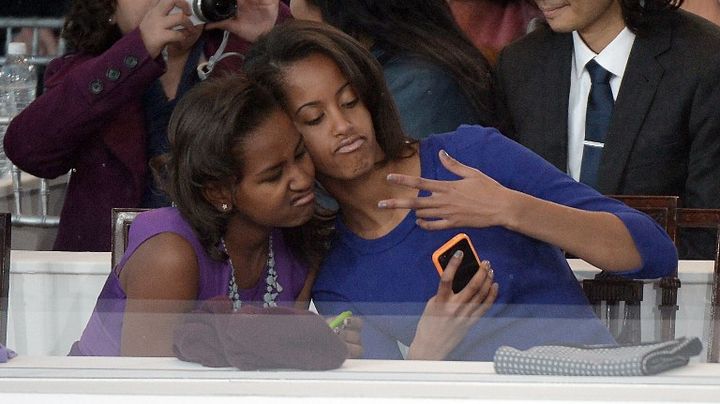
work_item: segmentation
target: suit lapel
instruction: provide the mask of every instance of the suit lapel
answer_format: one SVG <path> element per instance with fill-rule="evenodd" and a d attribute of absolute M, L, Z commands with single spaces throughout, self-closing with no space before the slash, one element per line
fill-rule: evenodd
<path fill-rule="evenodd" d="M 546 69 L 543 75 L 544 91 L 538 96 L 546 102 L 544 109 L 547 110 L 543 127 L 548 129 L 543 135 L 544 156 L 548 156 L 548 160 L 565 172 L 567 167 L 568 145 L 568 111 L 571 68 L 573 47 L 571 35 L 567 34 L 554 35 L 556 39 L 547 50 L 548 59 L 545 65 Z"/>
<path fill-rule="evenodd" d="M 633 46 L 613 112 L 613 116 L 599 170 L 598 189 L 601 193 L 610 194 L 619 194 L 622 180 L 633 146 L 652 103 L 664 72 L 663 68 L 657 60 L 657 56 L 668 50 L 671 44 L 672 28 L 665 24 L 659 24 L 656 30 L 650 32 L 646 35 L 637 37 Z"/>

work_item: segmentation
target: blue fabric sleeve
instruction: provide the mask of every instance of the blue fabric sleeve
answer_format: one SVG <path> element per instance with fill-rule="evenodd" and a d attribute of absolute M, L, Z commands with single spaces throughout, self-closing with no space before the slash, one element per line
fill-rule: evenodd
<path fill-rule="evenodd" d="M 599 194 L 596 190 L 576 181 L 528 149 L 502 135 L 496 129 L 473 126 L 464 126 L 457 131 L 464 134 L 459 142 L 446 145 L 449 153 L 465 164 L 479 169 L 506 187 L 546 200 L 567 206 L 590 211 L 604 211 L 614 214 L 625 224 L 633 239 L 642 259 L 641 267 L 620 274 L 624 276 L 639 278 L 656 278 L 672 274 L 677 266 L 677 251 L 672 241 L 662 227 L 650 217 L 618 201 Z"/>

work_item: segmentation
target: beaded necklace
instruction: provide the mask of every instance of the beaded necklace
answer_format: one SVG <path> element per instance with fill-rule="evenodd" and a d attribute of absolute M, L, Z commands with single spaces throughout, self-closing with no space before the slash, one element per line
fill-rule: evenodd
<path fill-rule="evenodd" d="M 283 289 L 278 280 L 278 276 L 275 267 L 275 263 L 272 239 L 272 234 L 269 238 L 268 258 L 266 262 L 267 274 L 265 277 L 266 286 L 263 298 L 263 307 L 273 307 L 277 306 L 276 300 L 278 295 Z M 227 248 L 223 237 L 221 243 L 224 250 L 228 257 L 228 263 L 230 267 L 231 274 L 228 286 L 228 295 L 233 303 L 233 310 L 238 311 L 242 304 L 239 294 L 238 288 L 235 277 L 235 268 Z"/>

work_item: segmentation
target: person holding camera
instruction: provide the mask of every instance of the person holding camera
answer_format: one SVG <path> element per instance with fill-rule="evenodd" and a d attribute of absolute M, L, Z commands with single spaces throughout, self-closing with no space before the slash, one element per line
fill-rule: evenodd
<path fill-rule="evenodd" d="M 4 142 L 6 154 L 20 169 L 38 177 L 53 178 L 71 172 L 54 249 L 69 251 L 110 251 L 111 207 L 155 207 L 168 205 L 169 201 L 156 189 L 147 162 L 168 150 L 166 130 L 170 115 L 179 98 L 201 80 L 196 68 L 208 62 L 217 62 L 223 52 L 232 54 L 243 53 L 258 35 L 289 16 L 287 9 L 265 0 L 210 2 L 199 0 L 73 0 L 62 33 L 72 51 L 50 63 L 45 75 L 46 91 L 13 120 L 7 131 Z M 215 64 L 215 72 L 239 70 L 242 57 L 226 57 Z M 193 20 L 228 18 L 206 26 L 213 31 L 204 32 L 202 25 L 194 25 Z M 217 29 L 230 31 L 229 40 L 223 41 L 223 33 Z"/>

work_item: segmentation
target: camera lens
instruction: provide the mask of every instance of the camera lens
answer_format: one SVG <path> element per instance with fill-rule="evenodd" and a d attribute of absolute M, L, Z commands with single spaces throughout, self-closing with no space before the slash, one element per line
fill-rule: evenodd
<path fill-rule="evenodd" d="M 196 5 L 199 5 L 199 13 L 198 17 L 207 22 L 214 22 L 224 20 L 230 18 L 235 15 L 237 8 L 237 4 L 236 0 L 198 0 Z"/>

